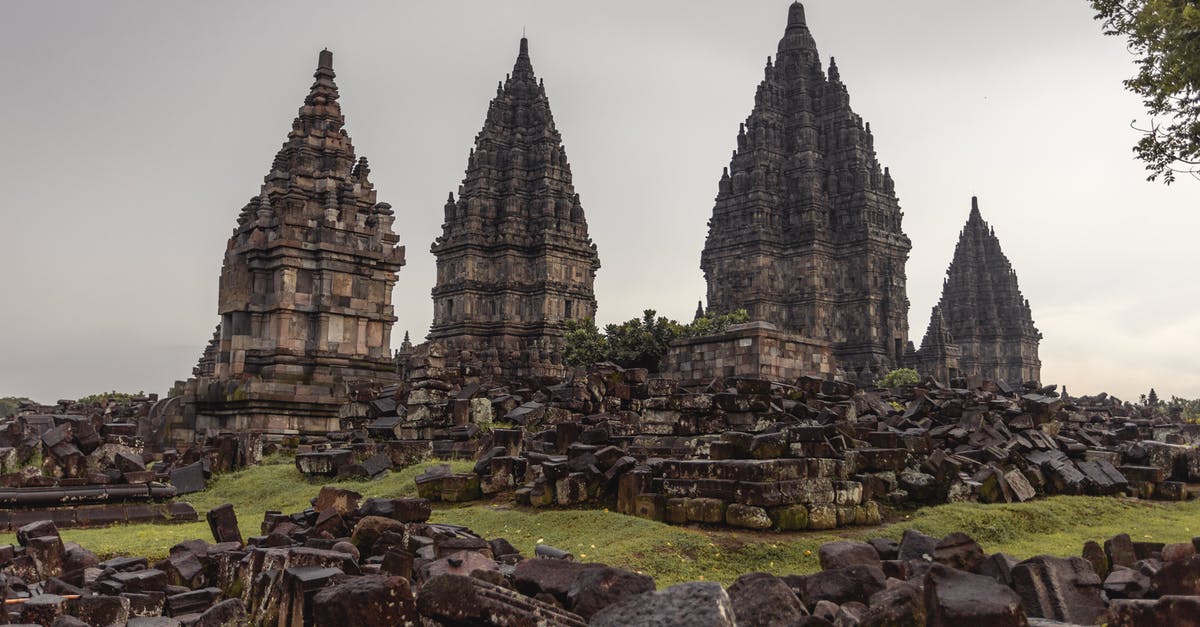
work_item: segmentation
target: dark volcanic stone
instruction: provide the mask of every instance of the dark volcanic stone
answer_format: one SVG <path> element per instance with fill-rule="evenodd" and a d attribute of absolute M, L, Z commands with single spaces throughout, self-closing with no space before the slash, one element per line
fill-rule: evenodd
<path fill-rule="evenodd" d="M 1108 627 L 1200 627 L 1200 596 L 1183 596 L 1169 595 L 1156 600 L 1114 600 L 1108 610 L 1106 618 Z"/>
<path fill-rule="evenodd" d="M 655 583 L 652 577 L 614 568 L 605 567 L 585 569 L 575 577 L 568 592 L 569 608 L 586 619 L 590 618 L 597 612 L 608 606 L 638 594 L 655 591 Z"/>
<path fill-rule="evenodd" d="M 868 610 L 859 623 L 859 627 L 923 627 L 926 623 L 926 613 L 923 594 L 920 587 L 910 582 L 897 581 L 885 589 L 873 595 L 870 599 Z"/>
<path fill-rule="evenodd" d="M 1060 558 L 1042 555 L 1020 562 L 1012 570 L 1013 588 L 1020 597 L 1027 615 L 1080 624 L 1091 624 L 1105 611 L 1105 604 L 1101 596 L 1101 581 L 1088 561 L 1080 557 Z"/>
<path fill-rule="evenodd" d="M 628 627 L 636 625 L 653 625 L 657 627 L 736 627 L 733 608 L 729 597 L 720 584 L 709 582 L 691 582 L 675 585 L 660 591 L 644 593 L 609 606 L 593 616 L 589 624 L 595 627 Z"/>
<path fill-rule="evenodd" d="M 344 582 L 321 589 L 314 595 L 312 606 L 315 625 L 337 625 L 361 627 L 377 627 L 418 623 L 420 619 L 417 614 L 415 600 L 407 580 L 401 577 L 391 577 L 383 575 L 369 575 L 350 579 Z"/>
<path fill-rule="evenodd" d="M 1028 623 L 1021 606 L 1021 599 L 1013 590 L 997 582 L 991 577 L 959 571 L 939 564 L 933 564 L 924 581 L 924 597 L 929 627 L 1021 627 Z"/>
<path fill-rule="evenodd" d="M 474 577 L 447 574 L 437 576 L 424 583 L 417 594 L 417 607 L 420 614 L 446 625 L 506 625 L 514 627 L 545 625 L 559 627 L 582 627 L 587 624 L 581 617 L 551 604 L 525 596 L 517 592 Z"/>
<path fill-rule="evenodd" d="M 897 559 L 905 561 L 921 559 L 932 558 L 940 541 L 939 539 L 926 535 L 914 530 L 909 529 L 904 532 L 899 546 Z"/>
<path fill-rule="evenodd" d="M 532 597 L 542 593 L 550 594 L 564 607 L 569 604 L 569 594 L 578 576 L 584 571 L 589 569 L 608 568 L 601 564 L 585 563 L 556 559 L 527 559 L 517 564 L 513 574 L 514 587 L 523 594 Z"/>
<path fill-rule="evenodd" d="M 813 608 L 818 601 L 825 600 L 839 604 L 851 601 L 867 603 L 872 595 L 884 589 L 886 577 L 880 567 L 867 565 L 855 565 L 847 567 L 827 570 L 805 576 L 787 576 L 783 578 L 806 607 Z"/>
<path fill-rule="evenodd" d="M 874 547 L 870 544 L 862 542 L 845 540 L 825 543 L 821 545 L 818 551 L 819 561 L 822 569 L 825 570 L 855 565 L 872 565 L 878 567 L 882 566 L 880 556 Z"/>
<path fill-rule="evenodd" d="M 778 627 L 789 625 L 809 613 L 793 591 L 782 579 L 767 573 L 757 572 L 742 575 L 730 586 L 727 592 L 739 624 Z"/>

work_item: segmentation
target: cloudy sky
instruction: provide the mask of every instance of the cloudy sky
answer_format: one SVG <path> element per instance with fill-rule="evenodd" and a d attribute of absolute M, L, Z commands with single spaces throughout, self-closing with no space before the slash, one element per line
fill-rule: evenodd
<path fill-rule="evenodd" d="M 428 250 L 440 227 L 444 198 L 461 180 L 468 152 L 497 84 L 511 68 L 523 28 L 529 37 L 533 65 L 545 84 L 603 266 L 596 279 L 600 323 L 626 320 L 647 307 L 688 320 L 706 289 L 698 265 L 720 173 L 786 22 L 787 1 L 689 1 L 195 2 L 6 1 L 0 28 L 0 135 L 0 212 L 0 395 L 28 395 L 44 402 L 112 389 L 160 393 L 189 373 L 216 323 L 217 279 L 226 240 L 242 206 L 257 190 L 311 82 L 319 50 L 333 49 L 348 129 L 360 154 L 369 157 L 380 200 L 392 203 L 409 261 L 396 286 L 397 338 L 427 333 L 432 314 L 433 259 Z M 835 56 L 854 109 L 873 126 L 879 159 L 893 172 L 913 247 L 907 268 L 913 340 L 921 338 L 973 194 L 1013 263 L 1042 333 L 1043 381 L 1066 384 L 1073 394 L 1107 391 L 1132 400 L 1152 386 L 1162 395 L 1200 396 L 1200 288 L 1193 274 L 1200 223 L 1200 182 L 1186 177 L 1171 187 L 1149 183 L 1130 151 L 1143 110 L 1121 84 L 1135 69 L 1122 40 L 1103 37 L 1084 0 L 964 1 L 810 0 L 806 13 L 823 58 Z"/>

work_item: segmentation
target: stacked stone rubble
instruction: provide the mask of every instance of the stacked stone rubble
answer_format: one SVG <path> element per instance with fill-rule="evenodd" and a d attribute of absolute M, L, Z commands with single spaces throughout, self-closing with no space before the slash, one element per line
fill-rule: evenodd
<path fill-rule="evenodd" d="M 831 541 L 818 547 L 819 570 L 806 574 L 747 572 L 730 582 L 692 581 L 658 589 L 652 577 L 602 563 L 579 561 L 569 552 L 539 544 L 528 558 L 504 538 L 484 538 L 461 526 L 429 522 L 431 503 L 421 498 L 364 498 L 357 492 L 325 486 L 302 513 L 266 512 L 258 535 L 243 539 L 234 507 L 225 504 L 206 513 L 215 544 L 199 539 L 180 542 L 159 562 L 127 555 L 102 561 L 84 547 L 63 540 L 55 524 L 45 520 L 20 527 L 16 545 L 0 546 L 0 562 L 7 623 L 50 625 L 419 625 L 542 625 L 560 627 L 648 625 L 725 627 L 796 624 L 877 627 L 888 625 L 1082 625 L 1102 623 L 1127 626 L 1196 625 L 1200 609 L 1200 538 L 1174 543 L 1135 541 L 1127 534 L 1085 543 L 1078 558 L 1041 555 L 1022 560 L 1003 553 L 991 553 L 962 531 L 935 538 L 910 529 L 900 537 Z"/>

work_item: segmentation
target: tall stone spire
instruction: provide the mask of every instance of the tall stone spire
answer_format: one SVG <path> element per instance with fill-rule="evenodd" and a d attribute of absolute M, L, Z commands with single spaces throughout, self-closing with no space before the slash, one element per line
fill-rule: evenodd
<path fill-rule="evenodd" d="M 445 205 L 443 231 L 431 247 L 437 259 L 437 283 L 433 290 L 434 318 L 429 337 L 459 348 L 486 349 L 502 352 L 534 347 L 552 353 L 560 343 L 565 320 L 595 316 L 594 275 L 600 265 L 579 198 L 573 186 L 571 169 L 541 81 L 535 77 L 526 39 L 522 38 L 513 71 L 498 88 L 468 159 L 466 172 L 455 200 L 453 192 Z"/>
<path fill-rule="evenodd" d="M 787 27 L 757 89 L 752 112 L 738 131 L 736 148 L 726 173 L 721 176 L 701 264 L 708 284 L 708 311 L 719 314 L 745 307 L 752 319 L 769 321 L 782 328 L 834 344 L 838 365 L 868 381 L 898 364 L 908 340 L 905 264 L 911 244 L 901 229 L 902 214 L 890 174 L 885 174 L 876 158 L 872 133 L 849 105 L 849 95 L 834 63 L 826 76 L 801 3 L 789 7 Z"/>
<path fill-rule="evenodd" d="M 339 383 L 361 378 L 387 379 L 396 377 L 390 346 L 391 329 L 395 319 L 391 298 L 398 271 L 404 264 L 404 250 L 392 228 L 394 217 L 390 205 L 377 201 L 366 158 L 357 158 L 339 104 L 331 51 L 321 51 L 314 81 L 259 191 L 242 211 L 227 246 L 221 273 L 218 305 L 221 321 L 211 366 L 205 366 L 196 386 L 198 427 L 274 430 L 325 431 L 338 428 L 337 409 L 346 400 L 333 393 Z"/>
<path fill-rule="evenodd" d="M 963 375 L 979 374 L 987 379 L 1015 384 L 1040 380 L 1039 342 L 1042 336 L 1034 325 L 1028 301 L 1021 295 L 1016 274 L 1002 250 L 994 231 L 982 217 L 977 199 L 973 197 L 969 217 L 962 231 L 948 270 L 940 301 L 934 309 L 935 316 L 920 350 L 925 353 L 927 343 L 937 340 L 941 332 L 934 329 L 935 321 L 962 351 L 959 367 Z"/>

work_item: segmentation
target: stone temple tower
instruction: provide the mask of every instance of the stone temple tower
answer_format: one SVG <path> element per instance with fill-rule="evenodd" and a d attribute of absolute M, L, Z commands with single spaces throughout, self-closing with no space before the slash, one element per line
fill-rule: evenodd
<path fill-rule="evenodd" d="M 600 265 L 579 198 L 573 186 L 571 169 L 541 81 L 534 76 L 526 39 L 522 38 L 513 72 L 499 86 L 468 159 L 467 168 L 456 199 L 452 192 L 444 207 L 443 234 L 431 245 L 437 268 L 436 285 L 433 290 L 434 316 L 428 339 L 445 343 L 449 348 L 474 351 L 482 359 L 497 364 L 515 359 L 549 362 L 560 347 L 565 320 L 590 318 L 595 315 L 594 276 Z"/>
<path fill-rule="evenodd" d="M 773 63 L 769 57 L 752 112 L 737 134 L 737 148 L 721 180 L 700 264 L 707 281 L 708 311 L 719 314 L 745 307 L 752 317 L 804 336 L 833 343 L 836 362 L 851 377 L 869 380 L 899 365 L 908 341 L 905 265 L 911 244 L 901 228 L 902 215 L 890 173 L 877 162 L 870 128 L 850 107 L 847 89 L 832 58 L 825 73 L 801 3 L 790 5 L 787 26 Z"/>
<path fill-rule="evenodd" d="M 345 384 L 356 379 L 394 380 L 397 376 L 389 345 L 393 322 L 392 290 L 405 257 L 393 228 L 393 212 L 389 204 L 377 201 L 366 158 L 358 158 L 344 124 L 330 51 L 321 51 L 313 84 L 259 191 L 239 213 L 236 226 L 228 242 L 221 273 L 218 305 L 220 325 L 191 382 L 187 400 L 194 401 L 196 427 L 247 429 L 274 432 L 322 432 L 338 428 L 337 408 L 346 401 Z"/>
<path fill-rule="evenodd" d="M 1042 336 L 1034 325 L 1029 304 L 1020 291 L 1016 274 L 1002 250 L 994 231 L 981 216 L 976 198 L 972 198 L 971 212 L 962 231 L 947 273 L 940 301 L 933 309 L 931 328 L 917 355 L 923 363 L 936 361 L 934 354 L 947 342 L 936 338 L 947 337 L 962 350 L 957 363 L 961 375 L 980 375 L 986 379 L 1014 384 L 1040 381 L 1039 343 Z"/>

